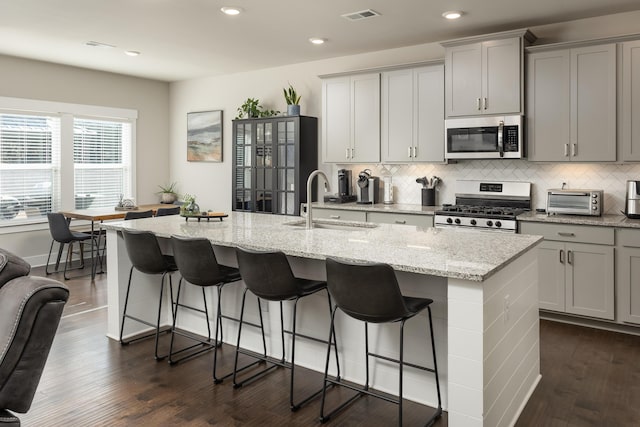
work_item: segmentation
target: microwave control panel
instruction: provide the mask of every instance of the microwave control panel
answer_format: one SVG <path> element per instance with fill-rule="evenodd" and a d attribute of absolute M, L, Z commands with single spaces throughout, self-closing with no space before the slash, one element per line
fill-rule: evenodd
<path fill-rule="evenodd" d="M 519 151 L 519 143 L 518 126 L 514 125 L 505 125 L 503 132 L 503 146 L 505 152 L 515 152 Z"/>

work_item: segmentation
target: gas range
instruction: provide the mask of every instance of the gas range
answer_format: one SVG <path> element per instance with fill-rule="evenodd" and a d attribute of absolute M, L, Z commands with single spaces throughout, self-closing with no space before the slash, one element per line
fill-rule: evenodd
<path fill-rule="evenodd" d="M 442 209 L 435 212 L 434 219 L 434 225 L 439 228 L 458 227 L 472 229 L 516 233 L 518 229 L 516 216 L 531 209 L 531 183 L 523 182 L 506 182 L 466 180 L 457 180 L 456 185 L 456 205 L 443 205 Z"/>

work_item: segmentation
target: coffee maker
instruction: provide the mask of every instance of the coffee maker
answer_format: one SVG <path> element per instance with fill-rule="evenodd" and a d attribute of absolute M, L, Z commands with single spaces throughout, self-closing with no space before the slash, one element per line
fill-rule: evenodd
<path fill-rule="evenodd" d="M 371 176 L 371 172 L 368 168 L 359 173 L 357 184 L 358 185 L 357 204 L 375 204 L 379 203 L 380 184 L 379 177 Z"/>
<path fill-rule="evenodd" d="M 325 202 L 336 203 L 346 203 L 356 201 L 356 195 L 353 194 L 352 185 L 352 175 L 351 170 L 343 169 L 338 169 L 338 193 L 325 196 L 324 198 Z"/>
<path fill-rule="evenodd" d="M 625 209 L 624 214 L 629 218 L 636 219 L 640 219 L 640 181 L 629 180 L 626 185 Z"/>

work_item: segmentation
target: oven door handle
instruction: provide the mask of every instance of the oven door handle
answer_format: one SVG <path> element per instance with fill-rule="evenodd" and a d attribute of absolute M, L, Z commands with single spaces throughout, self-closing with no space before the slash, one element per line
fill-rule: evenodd
<path fill-rule="evenodd" d="M 498 132 L 497 136 L 498 140 L 498 148 L 500 158 L 504 157 L 504 148 L 503 137 L 504 125 L 504 121 L 500 120 L 498 127 Z"/>

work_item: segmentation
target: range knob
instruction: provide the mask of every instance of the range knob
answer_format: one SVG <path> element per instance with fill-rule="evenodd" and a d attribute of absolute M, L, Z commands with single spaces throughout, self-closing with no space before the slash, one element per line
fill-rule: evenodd
<path fill-rule="evenodd" d="M 462 221 L 458 218 L 456 218 L 454 222 L 457 224 L 460 224 L 461 222 Z"/>
<path fill-rule="evenodd" d="M 474 219 L 471 219 L 470 222 L 470 224 L 475 226 L 477 223 L 478 222 Z"/>
<path fill-rule="evenodd" d="M 490 227 L 493 226 L 493 222 L 491 220 L 487 220 L 486 223 L 486 225 Z"/>
<path fill-rule="evenodd" d="M 502 225 L 500 221 L 496 221 L 495 224 L 496 227 L 500 228 Z"/>
<path fill-rule="evenodd" d="M 447 218 L 446 221 L 448 224 L 452 224 L 453 222 L 452 218 Z"/>

